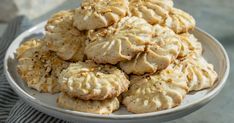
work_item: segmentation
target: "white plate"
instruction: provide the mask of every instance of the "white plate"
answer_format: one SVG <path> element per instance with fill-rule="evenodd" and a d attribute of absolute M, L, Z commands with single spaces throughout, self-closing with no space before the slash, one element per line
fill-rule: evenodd
<path fill-rule="evenodd" d="M 158 122 L 172 120 L 187 115 L 192 112 L 198 109 L 206 104 L 219 93 L 224 85 L 229 73 L 230 66 L 228 57 L 226 52 L 222 45 L 215 39 L 211 36 L 200 29 L 196 28 L 193 33 L 198 39 L 202 44 L 204 51 L 204 55 L 207 60 L 214 65 L 215 69 L 219 75 L 217 83 L 212 88 L 197 92 L 196 93 L 188 94 L 183 102 L 180 106 L 170 109 L 162 111 L 150 113 L 140 114 L 132 114 L 126 111 L 126 109 L 122 107 L 120 110 L 110 115 L 102 115 L 87 113 L 72 111 L 63 109 L 56 106 L 56 98 L 58 94 L 53 95 L 44 93 L 40 93 L 34 90 L 27 87 L 26 85 L 17 73 L 16 69 L 17 61 L 15 58 L 15 53 L 20 44 L 28 38 L 35 37 L 42 37 L 44 33 L 44 29 L 45 21 L 28 30 L 23 33 L 17 38 L 14 40 L 8 49 L 4 61 L 4 65 L 5 73 L 10 84 L 17 94 L 26 101 L 26 102 L 40 111 L 58 118 L 71 121 L 83 121 L 102 122 L 109 121 L 122 123 L 127 122 L 135 122 L 133 123 L 142 122 Z"/>

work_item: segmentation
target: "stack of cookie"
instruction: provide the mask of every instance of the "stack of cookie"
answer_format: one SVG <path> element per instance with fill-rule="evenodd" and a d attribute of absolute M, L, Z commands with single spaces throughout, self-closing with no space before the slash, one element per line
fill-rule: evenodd
<path fill-rule="evenodd" d="M 175 107 L 181 104 L 186 94 L 213 86 L 217 78 L 217 75 L 212 66 L 202 56 L 202 48 L 201 44 L 189 31 L 195 27 L 195 19 L 187 13 L 173 7 L 173 0 L 84 0 L 79 8 L 73 10 L 63 11 L 57 13 L 49 19 L 45 27 L 46 35 L 41 39 L 27 41 L 17 50 L 18 68 L 19 73 L 26 82 L 28 86 L 42 92 L 47 92 L 51 93 L 62 92 L 57 100 L 58 106 L 64 108 L 72 110 L 101 114 L 109 114 L 120 108 L 120 101 L 126 107 L 128 111 L 135 113 L 142 113 L 159 111 Z"/>

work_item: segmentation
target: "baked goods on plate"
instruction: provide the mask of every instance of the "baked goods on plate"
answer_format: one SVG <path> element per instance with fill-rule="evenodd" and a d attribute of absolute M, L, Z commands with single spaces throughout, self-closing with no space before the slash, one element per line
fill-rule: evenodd
<path fill-rule="evenodd" d="M 193 17 L 187 13 L 174 7 L 172 0 L 84 0 L 80 7 L 70 10 L 65 10 L 57 13 L 50 18 L 45 26 L 45 35 L 40 39 L 33 39 L 21 44 L 17 51 L 17 62 L 18 73 L 25 82 L 27 86 L 43 93 L 60 93 L 56 101 L 57 106 L 65 109 L 88 113 L 103 114 L 109 114 L 122 108 L 126 108 L 131 113 L 140 113 L 159 112 L 163 110 L 170 110 L 177 107 L 182 104 L 187 95 L 192 91 L 199 91 L 208 88 L 213 88 L 218 76 L 213 66 L 203 56 L 202 44 L 190 31 L 194 29 L 195 25 L 195 21 Z M 119 105 L 122 102 L 124 106 Z"/>
<path fill-rule="evenodd" d="M 18 52 L 17 56 L 18 60 L 18 64 L 17 69 L 18 67 L 18 72 L 22 78 L 23 79 L 25 80 L 28 86 L 37 90 L 41 92 L 55 93 L 60 91 L 60 86 L 58 82 L 58 77 L 60 76 L 60 72 L 69 65 L 68 64 L 67 62 L 60 59 L 55 53 L 48 50 L 45 44 L 45 42 L 37 40 L 32 39 L 32 40 L 27 41 L 21 45 L 22 46 L 17 49 Z"/>
<path fill-rule="evenodd" d="M 104 99 L 117 97 L 123 92 L 127 91 L 128 87 L 130 83 L 126 76 L 122 71 L 115 67 L 110 65 L 98 65 L 91 61 L 87 61 L 85 62 L 79 62 L 74 64 L 70 64 L 68 68 L 63 70 L 60 75 L 59 81 L 61 85 L 61 90 L 66 93 L 72 97 L 77 97 L 84 100 L 104 100 Z"/>

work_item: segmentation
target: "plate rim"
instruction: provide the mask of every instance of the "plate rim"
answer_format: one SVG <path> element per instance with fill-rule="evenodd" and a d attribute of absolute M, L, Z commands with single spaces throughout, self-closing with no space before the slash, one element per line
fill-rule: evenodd
<path fill-rule="evenodd" d="M 4 73 L 8 81 L 15 92 L 22 98 L 31 105 L 32 102 L 33 104 L 32 106 L 37 109 L 40 110 L 39 105 L 43 108 L 47 108 L 47 109 L 62 113 L 64 113 L 81 117 L 92 118 L 97 118 L 113 120 L 115 119 L 122 120 L 130 119 L 135 118 L 142 118 L 158 116 L 167 115 L 182 111 L 188 108 L 199 106 L 200 103 L 204 103 L 205 102 L 210 101 L 221 91 L 224 86 L 229 75 L 230 67 L 230 61 L 227 53 L 225 49 L 221 43 L 215 38 L 203 30 L 198 27 L 195 28 L 196 31 L 205 35 L 209 38 L 220 48 L 225 59 L 226 64 L 225 67 L 226 67 L 223 78 L 219 79 L 219 84 L 211 91 L 208 94 L 201 98 L 183 106 L 156 112 L 145 113 L 141 114 L 136 114 L 116 115 L 104 115 L 82 112 L 67 110 L 58 107 L 50 106 L 45 103 L 41 102 L 40 100 L 36 99 L 31 95 L 30 95 L 26 92 L 16 83 L 8 70 L 7 61 L 8 57 L 10 56 L 11 48 L 16 43 L 14 42 L 19 42 L 19 38 L 20 39 L 29 33 L 36 29 L 40 28 L 46 24 L 46 20 L 36 25 L 25 31 L 19 35 L 12 41 L 7 50 L 4 59 Z M 35 103 L 39 107 L 34 107 Z"/>

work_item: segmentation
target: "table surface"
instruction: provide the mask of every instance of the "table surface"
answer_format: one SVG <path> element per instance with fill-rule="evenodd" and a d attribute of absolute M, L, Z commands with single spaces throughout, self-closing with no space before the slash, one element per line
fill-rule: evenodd
<path fill-rule="evenodd" d="M 234 9 L 234 0 L 174 0 L 175 6 L 184 10 L 188 12 L 193 15 L 197 22 L 197 26 L 203 29 L 215 37 L 223 44 L 229 55 L 231 65 L 231 69 L 229 77 L 225 86 L 223 90 L 207 105 L 195 112 L 180 119 L 168 122 L 166 123 L 230 123 L 234 122 L 234 95 L 233 97 L 234 91 L 234 83 L 232 82 L 234 79 L 234 67 L 233 69 L 232 64 L 234 61 L 234 15 L 233 17 Z M 47 19 L 51 14 L 59 10 L 71 8 L 74 8 L 80 4 L 75 0 L 69 0 L 63 4 L 55 9 L 42 16 L 38 18 L 33 21 L 35 24 Z"/>

